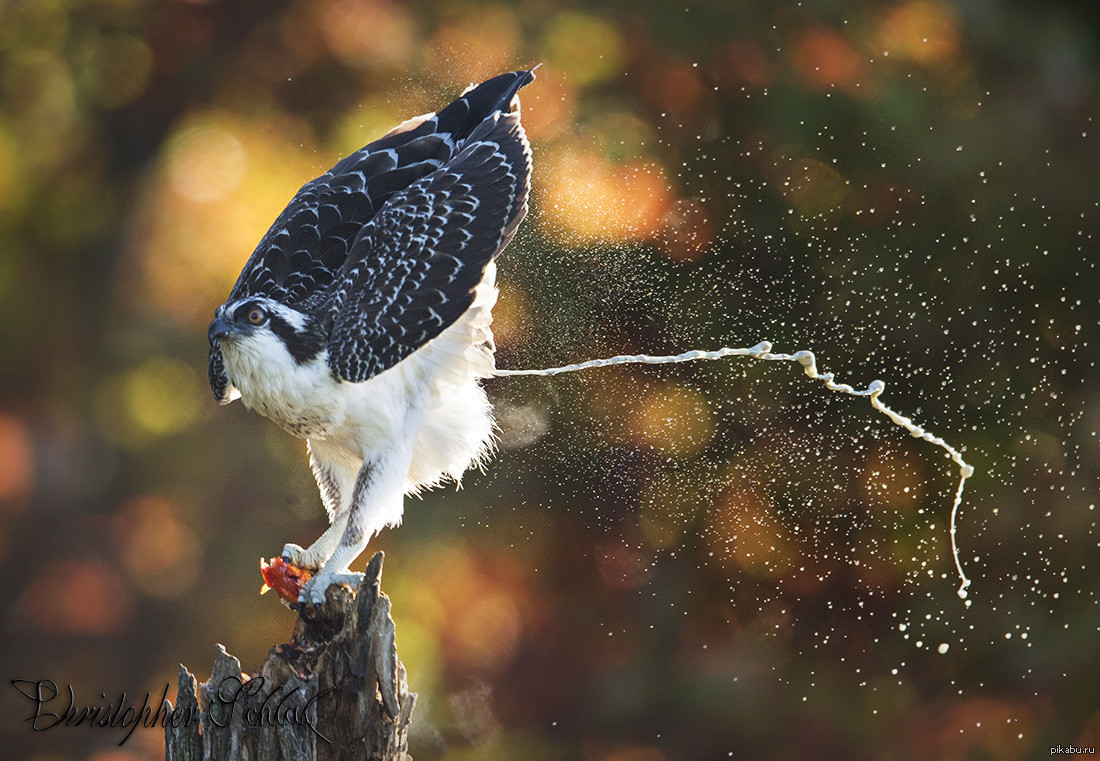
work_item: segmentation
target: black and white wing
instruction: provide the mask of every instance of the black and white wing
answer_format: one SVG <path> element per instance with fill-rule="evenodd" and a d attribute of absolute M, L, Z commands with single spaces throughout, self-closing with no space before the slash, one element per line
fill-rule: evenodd
<path fill-rule="evenodd" d="M 390 198 L 363 231 L 331 292 L 329 313 L 332 323 L 328 347 L 330 369 L 341 379 L 360 383 L 396 364 L 453 324 L 471 305 L 488 263 L 509 241 L 526 212 L 530 173 L 530 150 L 516 112 L 494 112 L 468 137 L 453 160 Z"/>
<path fill-rule="evenodd" d="M 517 91 L 535 78 L 528 70 L 500 75 L 472 88 L 440 112 L 410 120 L 336 164 L 332 169 L 302 187 L 261 240 L 242 271 L 227 301 L 231 302 L 255 295 L 270 297 L 288 305 L 308 312 L 326 297 L 337 276 L 343 272 L 353 245 L 363 230 L 392 196 L 451 162 L 477 128 L 496 112 L 507 112 Z M 211 345 L 209 369 L 211 387 L 219 403 L 230 402 L 232 389 L 224 368 L 219 345 Z"/>
<path fill-rule="evenodd" d="M 450 162 L 474 130 L 496 111 L 507 111 L 516 91 L 534 79 L 531 72 L 522 71 L 500 75 L 470 90 L 440 112 L 413 119 L 337 163 L 332 169 L 303 186 L 264 236 L 241 273 L 230 297 L 231 301 L 254 295 L 268 296 L 290 306 L 301 304 L 328 287 L 342 268 L 359 233 L 391 196 Z"/>

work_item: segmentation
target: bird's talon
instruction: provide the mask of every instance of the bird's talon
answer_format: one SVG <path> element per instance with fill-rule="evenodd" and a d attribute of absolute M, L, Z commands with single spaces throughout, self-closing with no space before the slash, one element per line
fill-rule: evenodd
<path fill-rule="evenodd" d="M 333 573 L 321 573 L 313 577 L 302 587 L 298 600 L 299 604 L 311 604 L 317 607 L 324 606 L 327 589 L 333 585 L 346 584 L 355 590 L 364 577 L 363 573 L 345 571 Z"/>
<path fill-rule="evenodd" d="M 316 571 L 320 568 L 320 564 L 313 558 L 308 550 L 296 544 L 288 543 L 284 547 L 281 553 L 282 559 L 289 564 L 305 570 Z"/>

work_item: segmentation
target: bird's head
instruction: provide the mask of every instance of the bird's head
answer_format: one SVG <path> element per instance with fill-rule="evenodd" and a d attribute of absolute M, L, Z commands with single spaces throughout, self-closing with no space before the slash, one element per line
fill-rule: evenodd
<path fill-rule="evenodd" d="M 324 346 L 324 340 L 311 315 L 298 311 L 267 297 L 250 297 L 224 304 L 216 310 L 214 319 L 209 328 L 209 339 L 212 347 L 218 346 L 231 352 L 269 352 L 281 345 L 295 362 L 301 364 L 314 359 Z"/>

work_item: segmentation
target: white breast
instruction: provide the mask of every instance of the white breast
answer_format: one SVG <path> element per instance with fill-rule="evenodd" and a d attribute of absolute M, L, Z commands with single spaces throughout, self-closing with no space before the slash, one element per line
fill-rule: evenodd
<path fill-rule="evenodd" d="M 289 353 L 281 340 L 267 331 L 258 331 L 248 336 L 222 343 L 222 352 L 228 376 L 241 393 L 241 399 L 245 406 L 271 419 L 293 435 L 300 437 L 323 437 L 334 428 L 341 425 L 345 416 L 346 401 L 328 367 L 326 351 L 308 363 L 298 364 Z"/>
<path fill-rule="evenodd" d="M 474 304 L 450 328 L 398 364 L 363 383 L 342 382 L 331 375 L 325 351 L 308 363 L 298 365 L 279 338 L 263 330 L 221 345 L 226 368 L 231 381 L 240 391 L 244 405 L 270 418 L 294 436 L 323 440 L 357 458 L 368 459 L 387 451 L 399 439 L 416 434 L 405 490 L 415 492 L 450 478 L 458 480 L 469 467 L 479 464 L 491 452 L 493 426 L 491 406 L 478 380 L 491 376 L 494 367 L 491 310 L 497 296 L 494 265 L 490 264 L 475 296 Z M 408 425 L 420 426 L 418 431 L 408 431 Z"/>

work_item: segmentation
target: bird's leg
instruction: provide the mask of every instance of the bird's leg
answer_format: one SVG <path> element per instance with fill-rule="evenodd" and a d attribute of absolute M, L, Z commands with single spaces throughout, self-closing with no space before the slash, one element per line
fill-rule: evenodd
<path fill-rule="evenodd" d="M 333 553 L 346 529 L 349 514 L 351 510 L 346 510 L 338 514 L 333 522 L 319 538 L 307 548 L 303 548 L 299 545 L 292 543 L 286 544 L 281 553 L 282 559 L 293 565 L 306 570 L 315 571 L 321 568 Z"/>
<path fill-rule="evenodd" d="M 402 512 L 404 492 L 414 445 L 423 415 L 415 411 L 406 418 L 402 439 L 394 443 L 391 449 L 372 458 L 365 458 L 355 481 L 343 531 L 331 555 L 324 563 L 320 571 L 303 586 L 299 598 L 300 603 L 311 602 L 316 605 L 323 604 L 327 587 L 335 583 L 346 583 L 356 586 L 363 575 L 350 572 L 348 567 L 362 553 L 371 537 L 385 526 L 399 524 Z"/>
<path fill-rule="evenodd" d="M 338 520 L 319 541 L 324 541 L 329 534 L 339 538 L 320 571 L 303 586 L 299 596 L 299 603 L 311 602 L 319 606 L 324 603 L 326 589 L 332 584 L 345 583 L 356 587 L 362 574 L 351 574 L 348 567 L 364 550 L 371 535 L 380 529 L 381 525 L 368 526 L 365 520 L 367 511 L 366 506 L 377 491 L 374 487 L 378 469 L 375 463 L 365 462 L 357 478 L 351 506 L 343 516 L 343 521 Z M 403 498 L 402 491 L 397 491 L 397 499 Z M 337 526 L 342 525 L 343 530 L 336 534 Z"/>
<path fill-rule="evenodd" d="M 332 554 L 346 528 L 356 481 L 362 465 L 362 459 L 324 440 L 309 440 L 308 445 L 311 467 L 318 485 L 322 499 L 331 522 L 329 527 L 308 549 L 292 543 L 285 544 L 281 554 L 285 561 L 303 569 L 316 571 L 322 567 Z"/>

